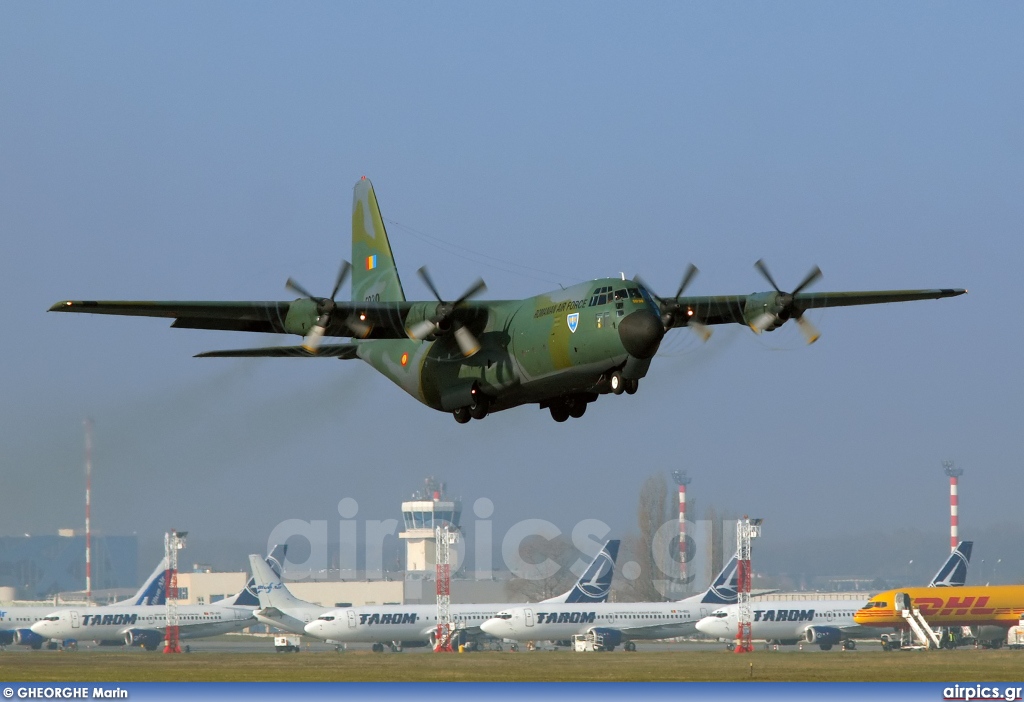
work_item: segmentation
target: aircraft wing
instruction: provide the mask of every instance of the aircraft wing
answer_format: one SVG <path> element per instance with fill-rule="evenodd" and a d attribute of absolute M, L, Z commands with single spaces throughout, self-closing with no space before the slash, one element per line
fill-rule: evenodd
<path fill-rule="evenodd" d="M 682 327 L 693 321 L 708 325 L 732 323 L 750 324 L 765 312 L 778 314 L 784 310 L 791 317 L 798 317 L 809 309 L 934 299 L 958 296 L 966 293 L 966 289 L 925 289 L 921 290 L 904 290 L 798 293 L 792 296 L 776 292 L 723 296 L 682 296 L 673 300 L 688 313 L 673 316 L 673 326 Z"/>
<path fill-rule="evenodd" d="M 212 351 L 195 354 L 196 358 L 205 357 L 333 357 L 345 360 L 357 359 L 357 344 L 350 343 L 346 344 L 321 344 L 313 353 L 301 346 L 284 346 Z"/>
<path fill-rule="evenodd" d="M 152 317 L 173 319 L 172 327 L 181 328 L 278 333 L 304 334 L 317 316 L 316 301 L 305 299 L 281 301 L 62 301 L 53 305 L 48 311 L 97 314 Z M 408 338 L 406 318 L 413 305 L 422 304 L 410 301 L 366 303 L 337 301 L 325 336 L 373 338 Z M 349 322 L 356 324 L 357 328 L 353 329 Z M 473 303 L 466 303 L 466 307 L 473 307 Z"/>

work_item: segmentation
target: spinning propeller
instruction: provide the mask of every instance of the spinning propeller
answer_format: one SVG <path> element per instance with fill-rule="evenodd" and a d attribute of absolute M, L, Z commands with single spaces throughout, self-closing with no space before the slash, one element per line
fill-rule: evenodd
<path fill-rule="evenodd" d="M 790 318 L 794 318 L 809 344 L 813 343 L 820 337 L 820 333 L 809 320 L 803 319 L 803 311 L 798 311 L 794 304 L 794 297 L 800 292 L 822 277 L 821 271 L 816 265 L 795 289 L 788 293 L 781 291 L 761 258 L 754 265 L 774 289 L 778 295 L 776 299 L 777 310 L 773 312 L 765 312 L 753 320 L 750 325 L 755 332 L 760 333 L 766 330 L 775 328 L 777 322 L 783 322 Z"/>
<path fill-rule="evenodd" d="M 304 338 L 302 347 L 311 353 L 315 353 L 327 329 L 336 306 L 335 299 L 350 271 L 351 266 L 348 261 L 343 261 L 337 277 L 335 285 L 329 298 L 318 297 L 309 292 L 290 277 L 285 284 L 287 289 L 315 302 L 317 306 L 317 319 L 313 326 Z"/>
<path fill-rule="evenodd" d="M 446 334 L 450 329 L 464 357 L 469 357 L 480 351 L 480 344 L 473 334 L 460 322 L 452 318 L 456 309 L 469 299 L 486 289 L 486 285 L 482 279 L 477 279 L 455 302 L 445 302 L 442 298 L 429 275 L 426 266 L 422 266 L 417 272 L 439 303 L 433 316 L 418 323 L 407 330 L 410 338 L 417 340 L 422 340 L 434 334 Z"/>
<path fill-rule="evenodd" d="M 690 284 L 700 270 L 691 263 L 688 267 L 674 297 L 670 298 L 663 298 L 654 293 L 653 289 L 637 277 L 633 278 L 645 288 L 658 303 L 665 332 L 674 327 L 679 317 L 687 320 L 685 325 L 692 329 L 696 333 L 706 342 L 712 334 L 712 330 L 706 325 L 693 318 L 693 314 L 689 307 L 680 303 L 678 299 Z"/>

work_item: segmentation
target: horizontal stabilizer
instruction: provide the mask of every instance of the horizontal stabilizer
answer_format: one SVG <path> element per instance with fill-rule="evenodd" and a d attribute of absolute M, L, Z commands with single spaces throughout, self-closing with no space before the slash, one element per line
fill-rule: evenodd
<path fill-rule="evenodd" d="M 256 614 L 263 617 L 273 619 L 280 619 L 285 616 L 283 612 L 276 607 L 268 607 L 257 610 Z"/>
<path fill-rule="evenodd" d="M 197 357 L 331 357 L 348 360 L 357 358 L 357 344 L 326 344 L 319 346 L 313 353 L 301 346 L 285 346 L 213 351 L 196 354 Z"/>

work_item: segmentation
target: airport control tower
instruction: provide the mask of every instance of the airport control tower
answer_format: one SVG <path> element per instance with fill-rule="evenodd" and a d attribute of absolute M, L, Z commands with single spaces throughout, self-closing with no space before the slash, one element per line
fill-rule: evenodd
<path fill-rule="evenodd" d="M 412 499 L 402 503 L 402 508 L 405 531 L 399 533 L 399 538 L 406 540 L 406 572 L 412 574 L 433 574 L 435 567 L 435 526 L 441 526 L 446 523 L 458 529 L 460 524 L 461 512 L 461 500 L 451 499 L 445 495 L 445 485 L 432 476 L 424 480 L 424 488 L 413 494 Z M 456 570 L 457 565 L 453 563 L 452 572 Z"/>

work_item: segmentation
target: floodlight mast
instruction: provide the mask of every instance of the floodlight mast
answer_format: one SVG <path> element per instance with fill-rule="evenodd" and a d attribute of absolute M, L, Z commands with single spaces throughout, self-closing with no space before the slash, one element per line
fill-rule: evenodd
<path fill-rule="evenodd" d="M 165 555 L 167 559 L 167 570 L 165 574 L 166 608 L 166 628 L 164 653 L 180 653 L 179 630 L 179 621 L 177 609 L 178 590 L 177 585 L 178 551 L 184 548 L 187 532 L 180 532 L 173 529 L 165 535 Z"/>
<path fill-rule="evenodd" d="M 735 649 L 735 653 L 744 653 L 753 651 L 752 640 L 752 622 L 753 618 L 750 597 L 752 580 L 751 575 L 751 552 L 752 540 L 760 535 L 762 519 L 751 519 L 745 515 L 743 519 L 737 520 L 737 592 L 738 620 L 737 643 Z"/>
<path fill-rule="evenodd" d="M 434 652 L 453 652 L 452 640 L 455 634 L 455 622 L 452 621 L 450 611 L 450 546 L 457 542 L 459 532 L 447 523 L 435 527 L 436 546 L 435 551 L 436 573 L 437 613 L 437 626 L 435 634 Z"/>

